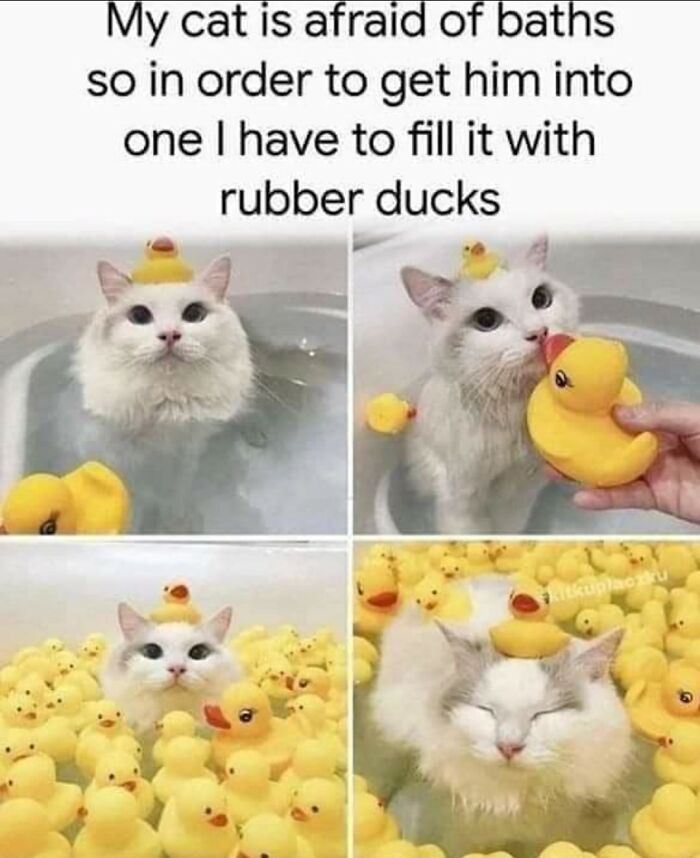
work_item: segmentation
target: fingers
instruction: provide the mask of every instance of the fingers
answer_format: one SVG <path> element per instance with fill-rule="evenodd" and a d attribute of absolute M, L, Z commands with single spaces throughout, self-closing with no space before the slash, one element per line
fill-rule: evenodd
<path fill-rule="evenodd" d="M 543 470 L 544 472 L 544 476 L 549 480 L 553 482 L 569 482 L 569 479 L 563 474 L 555 468 L 549 464 L 545 463 Z"/>
<path fill-rule="evenodd" d="M 669 433 L 680 437 L 687 446 L 697 445 L 697 452 L 700 453 L 700 405 L 686 402 L 672 401 L 667 402 L 651 401 L 635 406 L 618 406 L 614 411 L 615 418 L 622 427 L 634 432 L 649 431 L 655 431 Z"/>
<path fill-rule="evenodd" d="M 640 479 L 636 481 L 619 487 L 608 489 L 585 489 L 577 492 L 573 498 L 574 504 L 580 508 L 593 511 L 598 510 L 621 509 L 656 509 L 656 502 L 648 484 Z"/>

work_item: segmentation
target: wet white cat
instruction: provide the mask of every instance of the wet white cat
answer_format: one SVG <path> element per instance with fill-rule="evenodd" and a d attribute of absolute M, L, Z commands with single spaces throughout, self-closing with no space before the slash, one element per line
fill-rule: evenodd
<path fill-rule="evenodd" d="M 433 822 L 444 832 L 443 844 L 450 854 L 490 851 L 515 842 L 523 854 L 536 853 L 544 844 L 562 839 L 598 847 L 613 837 L 614 811 L 624 800 L 632 758 L 632 735 L 625 709 L 607 673 L 620 638 L 616 631 L 587 643 L 575 641 L 556 657 L 540 660 L 503 658 L 492 649 L 486 629 L 504 614 L 505 596 L 500 582 L 480 584 L 473 590 L 477 612 L 473 622 L 449 627 L 422 623 L 419 613 L 410 607 L 384 634 L 381 664 L 372 703 L 372 716 L 386 741 L 411 753 L 422 776 L 432 785 L 431 797 L 442 797 L 426 809 L 426 819 L 412 835 L 425 838 L 436 834 L 420 826 Z M 501 606 L 494 609 L 495 597 Z"/>
<path fill-rule="evenodd" d="M 118 617 L 124 640 L 113 649 L 102 673 L 101 680 L 105 696 L 119 703 L 132 727 L 139 733 L 149 732 L 167 711 L 184 710 L 201 719 L 203 705 L 208 702 L 216 702 L 225 688 L 240 677 L 240 671 L 233 658 L 223 644 L 231 622 L 231 609 L 226 607 L 202 625 L 175 623 L 154 624 L 125 604 L 120 604 Z"/>
<path fill-rule="evenodd" d="M 487 280 L 453 281 L 412 268 L 403 268 L 401 277 L 409 295 L 431 323 L 432 372 L 419 397 L 417 417 L 407 439 L 411 478 L 419 491 L 435 499 L 437 529 L 443 533 L 517 533 L 523 530 L 537 494 L 542 487 L 541 465 L 534 453 L 525 429 L 525 413 L 528 397 L 544 371 L 539 344 L 548 333 L 575 332 L 578 321 L 578 301 L 571 289 L 545 272 L 548 243 L 544 236 L 533 243 L 521 260 L 507 270 L 494 273 Z"/>

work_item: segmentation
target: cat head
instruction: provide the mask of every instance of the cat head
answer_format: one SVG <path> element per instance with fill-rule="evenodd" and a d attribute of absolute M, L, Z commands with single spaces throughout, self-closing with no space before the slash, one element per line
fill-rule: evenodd
<path fill-rule="evenodd" d="M 617 738 L 627 723 L 625 712 L 609 678 L 609 668 L 621 638 L 621 630 L 615 630 L 584 645 L 570 643 L 558 656 L 542 659 L 505 658 L 497 654 L 489 643 L 466 640 L 441 627 L 454 659 L 455 677 L 439 703 L 443 721 L 459 738 L 470 755 L 497 766 L 525 769 L 565 766 L 580 756 L 587 742 L 593 741 L 603 747 L 608 733 Z"/>
<path fill-rule="evenodd" d="M 231 657 L 223 646 L 232 618 L 231 608 L 224 608 L 207 621 L 198 625 L 183 623 L 170 623 L 156 624 L 145 618 L 123 602 L 119 607 L 118 618 L 124 641 L 119 653 L 119 668 L 144 691 L 156 692 L 178 687 L 194 692 L 201 692 L 217 681 L 223 671 L 228 671 L 231 666 Z"/>
<path fill-rule="evenodd" d="M 434 357 L 439 367 L 460 381 L 486 394 L 524 376 L 533 379 L 543 376 L 545 367 L 540 352 L 540 343 L 548 333 L 573 333 L 578 324 L 578 301 L 573 291 L 546 272 L 548 240 L 543 236 L 536 239 L 522 256 L 507 269 L 498 270 L 484 280 L 451 280 L 410 267 L 402 269 L 401 278 L 409 296 L 432 323 L 434 338 Z"/>
<path fill-rule="evenodd" d="M 100 261 L 97 268 L 100 285 L 106 301 L 106 308 L 98 314 L 100 339 L 115 357 L 136 367 L 217 362 L 229 356 L 231 347 L 245 339 L 237 317 L 226 301 L 231 272 L 229 256 L 221 256 L 215 260 L 191 282 L 153 285 L 134 284 L 129 277 L 107 262 Z"/>

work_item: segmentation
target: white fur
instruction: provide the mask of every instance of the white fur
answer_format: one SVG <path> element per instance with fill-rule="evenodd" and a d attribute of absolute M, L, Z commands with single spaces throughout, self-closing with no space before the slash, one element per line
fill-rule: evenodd
<path fill-rule="evenodd" d="M 248 338 L 237 316 L 225 299 L 230 273 L 230 262 L 227 256 L 215 261 L 190 284 L 133 285 L 129 278 L 105 262 L 99 264 L 98 273 L 107 304 L 94 315 L 80 341 L 73 367 L 82 386 L 84 406 L 88 412 L 107 421 L 128 435 L 163 437 L 163 429 L 180 427 L 186 433 L 193 425 L 231 420 L 243 409 L 252 390 L 253 374 Z M 203 304 L 209 313 L 203 321 L 189 322 L 183 319 L 184 308 L 195 302 Z M 141 326 L 128 319 L 129 310 L 138 304 L 151 310 L 153 321 Z M 182 338 L 171 349 L 157 336 L 167 331 L 176 331 Z"/>
<path fill-rule="evenodd" d="M 124 640 L 113 649 L 102 673 L 101 680 L 105 696 L 119 703 L 132 727 L 141 733 L 150 731 L 168 711 L 184 710 L 201 720 L 203 704 L 217 700 L 228 685 L 240 678 L 239 667 L 223 644 L 231 619 L 230 609 L 225 609 L 204 624 L 195 626 L 184 623 L 166 623 L 158 625 L 150 622 L 125 605 L 121 605 L 119 615 Z M 196 644 L 207 644 L 213 652 L 205 660 L 194 660 L 187 655 Z M 158 644 L 163 651 L 163 656 L 155 661 L 141 654 L 142 647 L 150 643 Z M 168 668 L 186 668 L 177 683 Z"/>
<path fill-rule="evenodd" d="M 408 454 L 412 477 L 418 490 L 435 498 L 437 525 L 439 532 L 457 534 L 522 532 L 538 491 L 542 488 L 541 465 L 532 448 L 525 426 L 526 401 L 544 371 L 537 340 L 527 340 L 546 328 L 551 333 L 575 331 L 578 321 L 578 301 L 572 290 L 543 271 L 547 249 L 546 238 L 535 241 L 522 260 L 509 269 L 495 273 L 485 280 L 454 282 L 413 269 L 403 269 L 402 276 L 409 294 L 431 321 L 432 351 L 431 374 L 422 391 L 418 403 L 418 414 L 408 438 Z M 505 322 L 489 333 L 475 329 L 470 322 L 475 311 L 488 306 L 502 314 Z M 539 284 L 546 284 L 554 296 L 551 306 L 537 310 L 532 303 L 532 294 Z"/>
<path fill-rule="evenodd" d="M 453 801 L 455 808 L 443 843 L 456 854 L 500 847 L 510 842 L 543 844 L 558 839 L 595 841 L 600 835 L 590 815 L 609 824 L 613 816 L 606 810 L 620 800 L 619 789 L 631 763 L 632 739 L 627 714 L 605 669 L 614 651 L 615 640 L 571 645 L 562 676 L 576 685 L 579 705 L 549 712 L 558 685 L 536 660 L 497 658 L 478 673 L 468 696 L 445 709 L 445 697 L 464 667 L 455 660 L 453 649 L 436 625 L 423 623 L 414 608 L 408 608 L 383 636 L 381 664 L 372 703 L 373 718 L 387 741 L 411 752 L 423 777 Z M 485 629 L 506 615 L 506 592 L 502 582 L 490 580 L 473 589 L 476 611 L 471 623 L 449 626 L 456 637 L 489 644 Z M 524 745 L 522 752 L 507 762 L 497 748 L 498 740 Z"/>

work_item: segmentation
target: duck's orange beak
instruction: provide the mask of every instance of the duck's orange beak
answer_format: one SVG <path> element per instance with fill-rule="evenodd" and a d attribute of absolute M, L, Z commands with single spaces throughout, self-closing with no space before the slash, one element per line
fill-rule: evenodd
<path fill-rule="evenodd" d="M 666 737 L 662 735 L 657 741 L 660 746 L 664 748 L 668 746 L 668 742 Z"/>
<path fill-rule="evenodd" d="M 186 585 L 178 585 L 170 591 L 171 595 L 178 599 L 185 599 L 189 597 L 189 591 Z"/>
<path fill-rule="evenodd" d="M 394 606 L 398 600 L 398 591 L 386 591 L 378 594 L 367 599 L 368 604 L 374 607 L 382 609 L 387 609 Z"/>
<path fill-rule="evenodd" d="M 479 256 L 485 254 L 485 245 L 481 242 L 476 242 L 472 245 L 471 250 L 472 255 Z"/>
<path fill-rule="evenodd" d="M 298 807 L 293 807 L 290 812 L 292 817 L 295 821 L 302 822 L 308 821 L 308 817 L 306 813 L 302 809 Z"/>
<path fill-rule="evenodd" d="M 546 338 L 541 345 L 541 352 L 546 365 L 550 367 L 556 358 L 570 345 L 574 342 L 573 338 L 565 334 L 555 334 Z"/>
<path fill-rule="evenodd" d="M 225 813 L 221 813 L 216 815 L 209 820 L 210 825 L 215 827 L 220 828 L 224 827 L 228 825 L 228 817 Z"/>
<path fill-rule="evenodd" d="M 7 535 L 7 531 L 4 525 L 5 524 L 0 523 L 0 535 Z"/>
<path fill-rule="evenodd" d="M 136 781 L 128 781 L 122 784 L 122 788 L 126 789 L 128 792 L 133 793 L 136 791 L 138 785 Z"/>
<path fill-rule="evenodd" d="M 223 730 L 227 730 L 231 729 L 231 724 L 226 718 L 220 706 L 216 705 L 205 705 L 203 710 L 205 719 L 209 725 L 217 729 Z"/>
<path fill-rule="evenodd" d="M 527 594 L 519 593 L 512 600 L 512 605 L 515 610 L 521 613 L 534 613 L 539 610 L 540 606 L 537 600 L 533 597 Z"/>
<path fill-rule="evenodd" d="M 294 677 L 290 675 L 289 674 L 286 678 L 285 683 L 287 689 L 291 691 L 295 690 L 294 689 Z"/>

